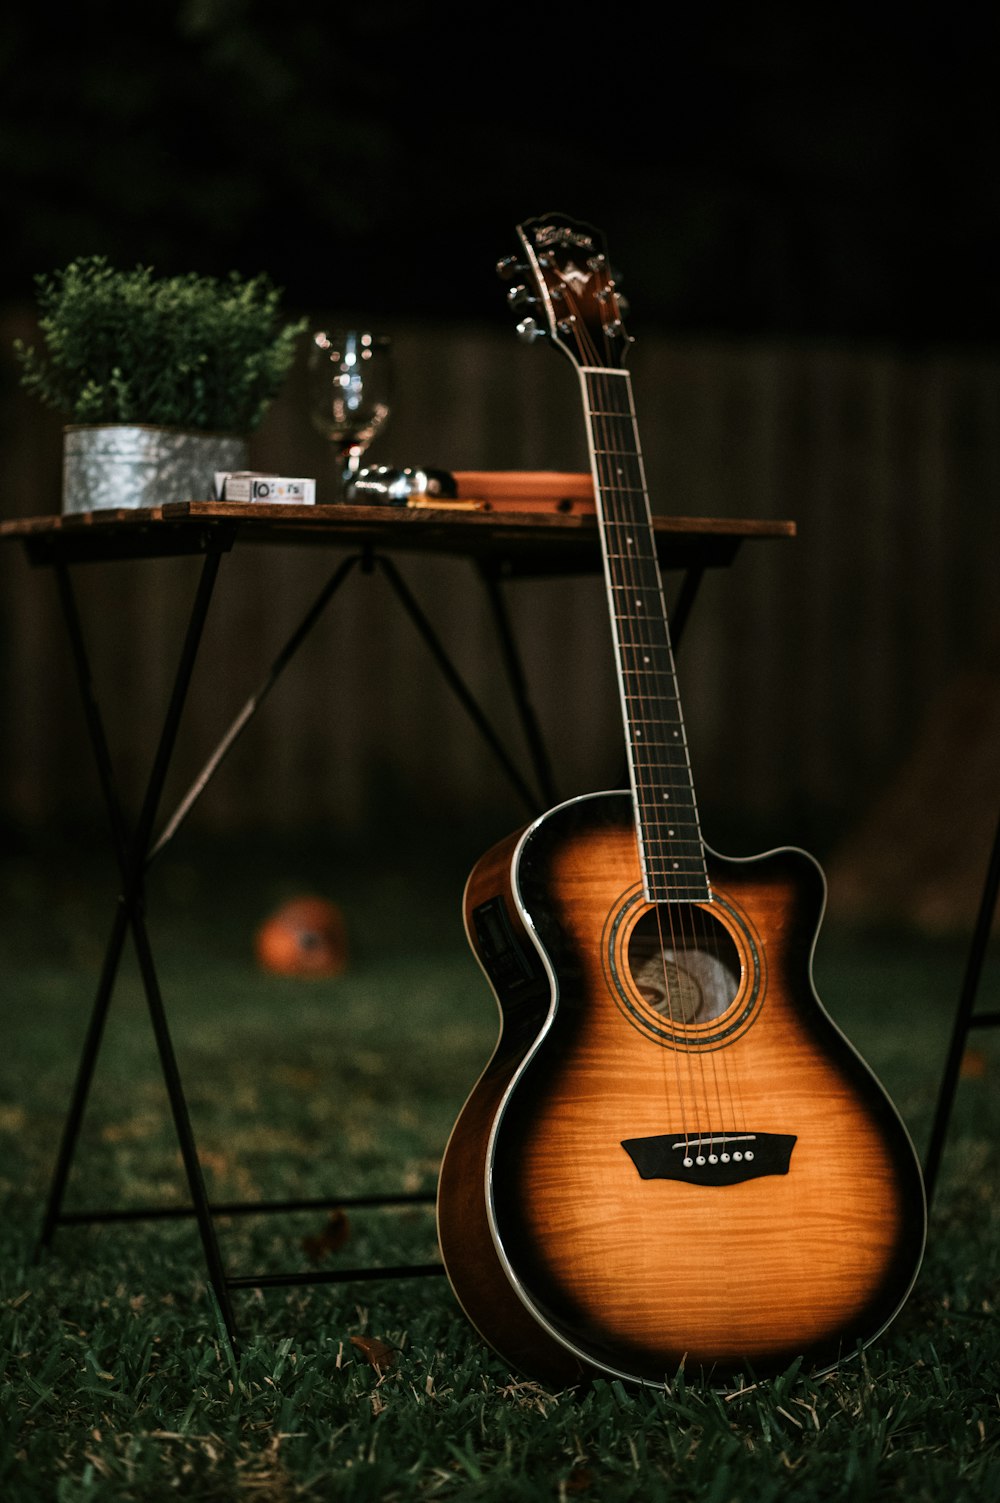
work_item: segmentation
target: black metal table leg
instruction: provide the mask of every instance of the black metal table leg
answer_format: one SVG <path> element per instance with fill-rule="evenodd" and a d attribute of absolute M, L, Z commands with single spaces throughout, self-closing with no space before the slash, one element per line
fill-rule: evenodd
<path fill-rule="evenodd" d="M 522 661 L 517 647 L 499 580 L 494 572 L 482 567 L 479 572 L 486 589 L 509 686 L 520 716 L 522 727 L 533 763 L 535 776 L 543 797 L 543 808 L 550 808 L 558 801 L 551 765 L 534 708 L 530 699 Z"/>
<path fill-rule="evenodd" d="M 230 1276 L 225 1271 L 213 1217 L 347 1206 L 379 1207 L 432 1202 L 435 1197 L 424 1193 L 312 1198 L 297 1201 L 209 1203 L 145 921 L 144 878 L 146 869 L 172 839 L 221 764 L 323 612 L 330 599 L 360 559 L 371 573 L 375 560 L 369 549 L 341 562 L 271 664 L 267 675 L 239 712 L 151 848 L 149 842 L 170 763 L 220 562 L 220 551 L 206 556 L 140 813 L 131 834 L 124 817 L 69 572 L 64 561 L 55 561 L 59 593 L 122 882 L 122 887 L 51 1182 L 38 1251 L 50 1245 L 57 1226 L 191 1216 L 197 1221 L 210 1284 L 234 1355 L 239 1352 L 238 1335 L 230 1294 L 233 1289 L 439 1275 L 445 1271 L 440 1263 L 396 1267 L 305 1271 Z M 160 1063 L 190 1193 L 190 1205 L 64 1212 L 63 1201 L 127 934 L 131 930 Z M 397 592 L 424 631 L 443 669 L 461 693 L 464 686 L 406 588 L 396 575 Z M 464 691 L 472 714 L 479 709 Z M 492 734 L 483 716 L 482 729 Z"/>
<path fill-rule="evenodd" d="M 35 1253 L 36 1260 L 43 1251 L 50 1247 L 56 1229 L 63 1219 L 62 1208 L 67 1182 L 103 1036 L 104 1027 L 128 927 L 128 913 L 120 901 L 106 950 L 100 978 L 69 1104 L 64 1122 L 55 1165 L 51 1178 L 42 1225 Z"/>
<path fill-rule="evenodd" d="M 491 725 L 449 657 L 427 618 L 390 559 L 383 554 L 375 554 L 374 561 L 382 570 L 407 613 L 426 643 L 447 681 L 489 745 L 517 791 L 533 815 L 543 812 L 545 805 L 529 787 L 506 751 L 498 735 Z"/>
<path fill-rule="evenodd" d="M 127 931 L 131 929 L 162 1069 L 212 1289 L 234 1351 L 237 1339 L 229 1292 L 166 1017 L 145 924 L 143 882 L 147 846 L 170 763 L 222 555 L 215 550 L 205 556 L 161 733 L 138 819 L 130 838 L 123 814 L 102 719 L 95 694 L 78 613 L 66 564 L 57 564 L 57 579 L 84 707 L 84 712 L 105 800 L 123 884 L 48 1197 L 39 1247 L 48 1246 L 60 1221 L 64 1195 Z"/>
<path fill-rule="evenodd" d="M 675 651 L 679 648 L 689 615 L 692 608 L 704 575 L 704 568 L 697 566 L 691 566 L 685 572 L 677 598 L 669 618 L 669 625 L 672 643 Z"/>
<path fill-rule="evenodd" d="M 240 736 L 247 727 L 295 654 L 317 623 L 330 600 L 362 556 L 352 553 L 335 569 L 297 627 L 276 656 L 262 682 L 245 703 L 189 788 L 152 847 L 146 859 L 147 867 L 156 859 L 173 838 Z"/>
<path fill-rule="evenodd" d="M 931 1135 L 924 1166 L 925 1189 L 929 1208 L 936 1183 L 968 1033 L 972 1028 L 1000 1025 L 1000 1012 L 975 1014 L 974 1009 L 1000 891 L 1000 819 L 998 821 L 973 934 L 940 1087 Z"/>

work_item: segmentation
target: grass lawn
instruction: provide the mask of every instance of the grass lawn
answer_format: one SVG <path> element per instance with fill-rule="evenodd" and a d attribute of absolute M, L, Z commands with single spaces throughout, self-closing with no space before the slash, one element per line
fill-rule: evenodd
<path fill-rule="evenodd" d="M 475 1337 L 442 1278 L 236 1293 L 244 1349 L 236 1368 L 219 1336 L 193 1224 L 184 1220 L 62 1230 L 44 1262 L 32 1264 L 40 1212 L 114 902 L 112 875 L 100 863 L 32 862 L 23 854 L 0 867 L 3 1046 L 0 1052 L 0 1297 L 3 1373 L 0 1497 L 11 1500 L 304 1499 L 658 1499 L 764 1503 L 771 1499 L 1000 1499 L 1000 1090 L 1000 1034 L 983 1029 L 960 1087 L 919 1283 L 899 1319 L 866 1353 L 819 1380 L 795 1373 L 723 1396 L 679 1374 L 667 1392 L 630 1391 L 614 1381 L 553 1393 L 511 1372 Z M 236 862 L 210 851 L 165 862 L 151 883 L 151 932 L 211 1195 L 222 1200 L 432 1189 L 446 1135 L 493 1042 L 495 1007 L 463 938 L 458 914 L 465 859 L 341 869 L 322 855 L 247 849 Z M 817 988 L 837 1020 L 883 1079 L 923 1153 L 964 959 L 964 945 L 864 939 L 826 927 L 817 958 Z M 182 1202 L 184 1187 L 137 976 L 130 959 L 116 995 L 67 1206 Z M 332 982 L 304 982 L 264 975 L 253 964 L 252 932 L 275 902 L 298 891 L 320 891 L 344 906 L 353 951 L 348 973 Z M 325 1219 L 314 1213 L 221 1222 L 222 1249 L 231 1272 L 304 1267 Z M 346 1244 L 328 1262 L 425 1261 L 437 1257 L 430 1211 L 355 1212 Z M 993 959 L 983 999 L 995 1008 L 1000 965 Z"/>

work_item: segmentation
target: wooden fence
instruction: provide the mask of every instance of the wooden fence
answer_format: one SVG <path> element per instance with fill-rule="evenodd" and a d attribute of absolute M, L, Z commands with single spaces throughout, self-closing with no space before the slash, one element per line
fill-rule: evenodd
<path fill-rule="evenodd" d="M 794 518 L 798 539 L 748 543 L 732 568 L 706 579 L 678 660 L 705 829 L 715 845 L 743 833 L 833 845 L 859 828 L 934 720 L 935 706 L 962 672 L 998 669 L 997 578 L 1000 543 L 1000 357 L 934 351 L 903 356 L 886 350 L 685 342 L 651 335 L 634 346 L 633 379 L 654 510 L 679 514 Z M 523 810 L 380 578 L 353 576 L 198 810 L 201 829 L 325 827 L 357 834 L 387 810 L 508 828 Z M 371 460 L 459 468 L 587 468 L 576 380 L 568 364 L 546 349 L 521 347 L 505 329 L 391 326 L 398 382 L 394 412 Z M 0 553 L 0 819 L 12 828 L 87 822 L 97 800 L 52 579 L 8 544 Z M 562 796 L 619 783 L 622 758 L 603 593 L 597 580 L 515 583 L 508 598 Z M 141 785 L 198 565 L 177 560 L 88 567 L 77 572 L 99 689 L 130 796 Z M 225 561 L 178 755 L 173 791 L 180 791 L 337 560 L 323 550 L 244 548 Z M 520 758 L 523 754 L 479 585 L 463 564 L 414 557 L 400 566 L 468 681 Z M 6 517 L 58 509 L 60 425 L 21 396 L 6 356 L 2 406 Z M 254 462 L 289 473 L 330 476 L 330 458 L 306 420 L 299 370 L 254 442 Z M 965 827 L 962 756 L 975 727 L 955 727 L 955 781 L 939 795 Z M 30 320 L 9 311 L 0 326 L 4 351 Z M 976 825 L 992 826 L 993 810 L 977 809 Z"/>

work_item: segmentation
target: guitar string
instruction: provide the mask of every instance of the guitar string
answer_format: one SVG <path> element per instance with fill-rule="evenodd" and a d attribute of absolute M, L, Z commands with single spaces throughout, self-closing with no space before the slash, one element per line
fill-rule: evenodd
<path fill-rule="evenodd" d="M 606 418 L 600 429 L 606 436 L 598 447 L 624 459 L 626 468 L 631 460 L 636 472 L 628 474 L 628 480 L 640 482 L 625 487 L 618 508 L 617 526 L 621 526 L 621 514 L 627 509 L 634 512 L 637 504 L 632 497 L 642 496 L 642 531 L 650 536 L 647 563 L 653 575 L 653 584 L 635 579 L 638 588 L 655 591 L 657 595 L 658 617 L 663 629 L 663 641 L 660 645 L 666 659 L 666 671 L 668 682 L 673 691 L 670 697 L 675 707 L 675 714 L 679 714 L 679 703 L 665 608 L 655 551 L 655 543 L 649 514 L 633 406 L 630 400 L 618 410 L 617 398 L 611 399 L 611 391 L 631 397 L 630 381 L 626 373 L 625 379 L 601 383 L 604 404 L 600 412 Z M 678 952 L 689 967 L 688 950 L 711 956 L 713 951 L 717 969 L 715 979 L 724 974 L 718 948 L 718 923 L 699 903 L 690 902 L 666 903 L 670 934 L 671 950 L 676 959 Z M 645 716 L 648 725 L 656 723 L 646 710 L 645 699 L 652 698 L 654 708 L 661 711 L 655 720 L 671 727 L 672 737 L 666 744 L 667 751 L 671 750 L 671 740 L 681 734 L 673 722 L 663 720 L 659 698 L 662 694 L 663 667 L 655 661 L 652 651 L 648 656 L 651 673 L 643 675 L 636 664 L 631 665 L 637 678 L 632 687 L 639 717 Z M 671 830 L 668 818 L 665 826 L 661 823 L 657 800 L 641 800 L 643 790 L 640 785 L 638 802 L 647 804 L 643 816 L 646 827 L 654 834 L 661 849 L 658 853 L 646 850 L 648 863 L 657 855 L 657 865 L 663 865 L 664 827 L 669 840 Z M 724 1130 L 727 1114 L 723 1105 L 717 1051 L 711 1049 L 709 1064 L 716 1109 L 716 1118 L 720 1130 Z M 679 785 L 673 782 L 678 770 L 674 761 L 669 760 L 662 766 L 669 767 L 671 775 L 671 787 L 686 787 L 690 796 L 694 818 L 693 828 L 697 831 L 697 819 L 690 776 L 690 766 L 685 738 L 680 739 L 686 765 L 686 776 Z M 665 993 L 669 993 L 670 979 L 666 953 L 666 941 L 663 931 L 663 905 L 657 903 L 656 911 Z M 702 1086 L 701 1094 L 707 1109 L 710 1095 L 706 1079 L 705 1050 L 688 1048 L 687 1055 L 697 1054 Z M 729 1122 L 738 1125 L 728 1060 L 724 1058 L 722 1071 L 729 1100 Z M 648 769 L 653 775 L 654 786 L 646 791 L 656 792 L 656 755 Z M 679 1011 L 682 1028 L 686 1020 L 683 997 L 679 997 Z M 618 542 L 612 551 L 621 558 L 630 559 Z M 707 874 L 699 836 L 703 879 L 707 886 Z M 631 515 L 626 525 L 636 529 L 639 520 Z M 648 864 L 647 869 L 651 882 L 657 875 Z M 674 923 L 675 911 L 680 932 L 680 945 Z M 624 488 L 611 481 L 613 491 L 617 493 Z M 654 629 L 654 622 L 646 616 L 650 630 Z M 642 756 L 636 756 L 634 765 L 643 762 Z M 642 726 L 632 728 L 641 736 Z M 673 1007 L 671 1003 L 669 1010 L 673 1022 Z M 617 474 L 623 474 L 623 468 L 617 467 Z M 598 415 L 596 410 L 593 415 L 596 424 Z M 605 453 L 603 457 L 608 460 L 610 453 Z"/>
<path fill-rule="evenodd" d="M 677 722 L 667 743 L 668 752 L 673 752 L 673 776 L 679 776 L 689 795 L 692 826 L 698 846 L 702 874 L 709 897 L 711 892 L 697 812 L 686 732 L 681 707 L 667 613 L 659 573 L 645 478 L 642 472 L 641 450 L 629 379 L 625 388 L 628 399 L 628 420 L 636 456 L 637 495 L 641 495 L 644 521 L 649 537 L 649 555 L 658 593 L 663 632 L 663 648 L 669 696 Z M 722 969 L 719 951 L 719 924 L 708 905 L 700 902 L 684 902 L 679 907 L 679 922 L 682 938 L 682 951 L 686 960 L 688 952 L 714 959 L 716 967 L 714 980 L 718 983 Z M 710 1074 L 715 1097 L 715 1119 L 720 1130 L 724 1129 L 727 1118 L 720 1079 L 720 1061 L 718 1050 L 710 1050 L 706 1066 L 704 1049 L 697 1049 L 703 1075 Z M 728 1121 L 735 1124 L 737 1119 L 733 1094 L 729 1055 L 722 1051 L 721 1072 L 729 1105 Z M 722 1012 L 730 1005 L 734 998 L 726 996 Z M 678 767 L 678 753 L 683 760 L 683 768 Z M 663 842 L 662 827 L 658 837 Z"/>
<path fill-rule="evenodd" d="M 652 588 L 647 579 L 651 562 L 656 583 L 655 559 L 642 546 L 649 531 L 648 517 L 635 517 L 634 485 L 623 485 L 620 479 L 632 458 L 629 447 L 621 441 L 619 395 L 629 379 L 624 374 L 620 377 L 588 376 L 589 395 L 598 399 L 588 403 L 598 476 L 609 504 L 602 510 L 606 525 L 605 531 L 612 587 L 617 576 L 622 588 L 631 592 L 637 608 L 625 615 L 612 593 L 612 612 L 618 637 L 627 725 L 631 737 L 639 835 L 641 839 L 644 883 L 654 911 L 664 999 L 675 1045 L 672 1049 L 685 1142 L 685 1158 L 690 1156 L 691 1134 L 681 1078 L 681 1052 L 684 1058 L 692 1103 L 706 1096 L 703 1062 L 699 1058 L 697 1071 L 691 1050 L 675 1047 L 685 1032 L 683 996 L 675 957 L 684 950 L 674 929 L 675 906 L 657 901 L 653 891 L 657 856 L 646 837 L 643 812 L 653 806 L 650 772 L 655 775 L 655 758 L 650 766 L 648 748 L 640 746 L 643 730 L 653 724 L 644 703 L 649 691 L 649 674 L 643 672 L 638 659 L 653 669 L 658 655 L 657 628 L 666 624 L 660 599 L 658 613 L 639 615 L 643 603 L 639 594 Z M 673 977 L 667 962 L 668 941 L 664 931 L 664 906 L 670 931 L 669 948 L 675 959 Z M 693 1127 L 697 1134 L 704 1114 L 698 1113 Z M 623 623 L 630 625 L 629 641 L 624 641 Z M 668 1067 L 664 1058 L 664 1085 Z M 629 706 L 630 696 L 637 702 Z"/>
<path fill-rule="evenodd" d="M 686 1053 L 694 1075 L 696 1060 L 704 1108 L 698 1123 L 699 1140 L 712 1116 L 722 1124 L 722 1102 L 715 1059 L 707 1069 L 703 1051 L 691 1047 L 689 1024 L 696 1024 L 696 1010 L 689 1018 L 681 975 L 691 978 L 690 952 L 697 949 L 690 931 L 692 914 L 701 912 L 693 902 L 669 898 L 671 878 L 665 870 L 658 872 L 651 867 L 679 866 L 667 856 L 673 831 L 679 823 L 675 809 L 673 828 L 659 808 L 666 771 L 672 788 L 680 788 L 688 795 L 683 813 L 692 815 L 698 829 L 686 744 L 679 728 L 680 707 L 666 611 L 643 472 L 630 381 L 629 376 L 614 385 L 617 396 L 626 398 L 611 421 L 613 447 L 626 457 L 630 483 L 622 509 L 629 512 L 629 525 L 639 529 L 645 545 L 645 567 L 652 581 L 643 585 L 656 596 L 656 613 L 645 618 L 654 646 L 649 654 L 651 674 L 643 674 L 637 665 L 636 697 L 639 716 L 649 726 L 662 725 L 668 734 L 660 748 L 650 753 L 648 742 L 643 817 L 647 831 L 656 841 L 656 850 L 649 850 L 651 887 L 663 887 L 667 900 L 655 903 L 664 985 L 669 985 L 670 975 L 663 924 L 665 909 L 677 986 L 681 1036 L 688 1034 Z M 701 880 L 707 884 L 704 856 L 699 845 Z M 683 772 L 678 765 L 677 751 L 682 751 L 686 762 Z M 667 700 L 672 707 L 672 715 L 662 714 Z M 714 1093 L 716 1112 L 710 1111 L 710 1096 Z M 661 681 L 665 673 L 668 682 L 665 697 Z M 690 852 L 684 851 L 685 867 L 690 863 Z M 685 885 L 691 880 L 691 872 L 684 871 Z M 642 725 L 633 729 L 641 736 Z"/>
<path fill-rule="evenodd" d="M 683 768 L 674 767 L 674 776 L 679 775 L 689 792 L 691 812 L 709 903 L 685 902 L 680 909 L 680 924 L 685 955 L 688 949 L 715 962 L 714 981 L 718 986 L 726 974 L 722 962 L 720 946 L 720 923 L 709 905 L 711 897 L 706 860 L 695 799 L 689 751 L 680 700 L 668 619 L 660 585 L 660 602 L 664 631 L 665 671 L 668 679 L 670 696 L 679 724 L 673 731 L 667 747 L 683 758 Z M 714 1089 L 719 1129 L 724 1129 L 727 1115 L 723 1102 L 723 1082 L 728 1100 L 728 1121 L 738 1127 L 741 1117 L 734 1099 L 732 1061 L 728 1052 L 710 1049 L 708 1062 Z M 642 465 L 637 426 L 629 381 L 627 389 L 629 400 L 629 417 L 636 454 L 637 478 L 650 537 L 650 553 L 653 569 L 659 583 L 655 544 Z M 727 987 L 722 1012 L 734 1001 Z M 704 1062 L 705 1050 L 698 1050 L 699 1058 Z M 671 742 L 676 739 L 679 743 L 675 748 Z"/>
<path fill-rule="evenodd" d="M 643 535 L 632 519 L 625 516 L 625 491 L 612 476 L 611 452 L 620 446 L 613 428 L 617 391 L 622 381 L 591 376 L 587 378 L 591 396 L 599 398 L 589 403 L 596 464 L 601 484 L 606 542 L 614 545 L 608 548 L 612 591 L 615 575 L 638 601 L 638 589 L 645 587 L 640 572 L 644 561 L 638 541 Z M 654 662 L 655 644 L 649 633 L 655 628 L 649 617 L 631 611 L 627 618 L 631 628 L 627 642 L 623 630 L 624 616 L 612 592 L 612 614 L 618 639 L 626 704 L 626 730 L 633 740 L 631 761 L 636 795 L 637 841 L 641 848 L 641 865 L 647 897 L 651 886 L 650 851 L 644 839 L 642 808 L 650 803 L 645 784 L 648 774 L 644 754 L 636 743 L 636 712 L 628 705 L 628 692 L 640 690 L 636 659 L 641 656 Z M 698 1131 L 699 1112 L 689 1124 L 687 1094 L 695 1105 L 699 1094 L 690 1052 L 680 1050 L 675 1043 L 683 1034 L 684 1017 L 679 992 L 675 1002 L 675 986 L 667 965 L 662 906 L 654 900 L 653 905 L 665 1008 L 675 1044 L 668 1052 L 672 1059 L 685 1146 L 685 1157 L 690 1157 L 691 1129 Z M 669 1101 L 667 1082 L 670 1067 L 665 1053 L 661 1064 L 665 1102 Z M 597 412 L 611 415 L 611 421 L 597 419 Z M 670 945 L 676 954 L 676 936 L 671 932 Z M 673 909 L 668 907 L 668 920 L 673 929 Z M 684 1085 L 683 1074 L 687 1074 L 687 1092 Z"/>
<path fill-rule="evenodd" d="M 607 442 L 599 441 L 604 431 L 597 419 L 597 412 L 610 412 L 611 391 L 617 383 L 587 372 L 584 382 L 595 467 L 595 475 L 607 560 L 607 581 L 611 589 L 612 620 L 617 640 L 619 661 L 624 675 L 625 671 L 626 644 L 622 640 L 620 616 L 614 598 L 614 574 L 621 576 L 626 572 L 619 567 L 622 561 L 637 562 L 636 551 L 630 555 L 622 551 L 620 539 L 616 539 L 612 548 L 605 499 L 610 500 L 619 488 L 611 477 Z M 689 1156 L 688 1110 L 679 1050 L 670 1049 L 681 1122 L 679 1126 L 685 1140 L 685 1157 Z M 675 1017 L 673 994 L 665 963 L 662 928 L 658 905 L 656 910 L 660 955 L 664 976 L 664 1000 L 672 1030 L 678 1030 L 683 1019 Z M 581 351 L 590 366 L 604 368 L 594 343 L 589 338 L 587 319 L 581 318 L 577 307 L 576 328 L 583 331 Z M 664 1101 L 669 1102 L 670 1093 L 666 1082 L 671 1067 L 665 1052 L 661 1057 L 661 1072 Z M 640 803 L 639 782 L 641 770 L 633 747 L 632 764 L 637 785 L 636 802 Z M 636 824 L 637 854 L 644 856 L 638 849 L 641 824 Z M 689 1083 L 693 1100 L 696 1096 L 692 1079 Z M 627 649 L 634 654 L 634 642 Z M 626 702 L 626 726 L 629 720 Z M 691 1076 L 690 1059 L 687 1072 Z"/>
<path fill-rule="evenodd" d="M 613 452 L 627 462 L 631 457 L 621 427 L 620 393 L 626 388 L 627 378 L 600 381 L 601 420 L 595 419 L 608 480 L 610 519 L 619 578 L 632 594 L 636 608 L 625 615 L 613 599 L 625 677 L 626 698 L 631 693 L 633 704 L 626 703 L 626 723 L 632 739 L 632 760 L 647 896 L 652 900 L 664 997 L 674 1043 L 671 1051 L 679 1065 L 682 1052 L 693 1102 L 704 1095 L 704 1079 L 697 1083 L 691 1051 L 678 1049 L 685 1023 L 683 996 L 676 961 L 679 949 L 673 904 L 665 907 L 670 941 L 664 932 L 664 907 L 657 897 L 655 866 L 659 864 L 661 839 L 650 818 L 655 792 L 664 793 L 662 785 L 656 790 L 650 780 L 656 769 L 648 745 L 641 746 L 643 730 L 652 723 L 646 702 L 650 685 L 640 663 L 659 670 L 655 617 L 639 613 L 643 605 L 639 592 L 649 590 L 649 559 L 645 531 L 634 514 L 635 474 L 629 473 L 627 488 L 611 478 Z M 685 1157 L 690 1156 L 690 1135 L 685 1111 Z M 692 1124 L 696 1134 L 705 1115 L 698 1111 Z M 668 944 L 676 962 L 672 975 L 667 958 Z M 623 621 L 630 628 L 628 642 L 624 642 Z"/>

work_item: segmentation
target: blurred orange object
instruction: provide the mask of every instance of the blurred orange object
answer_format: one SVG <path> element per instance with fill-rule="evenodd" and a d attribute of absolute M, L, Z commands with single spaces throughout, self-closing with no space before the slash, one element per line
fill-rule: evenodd
<path fill-rule="evenodd" d="M 284 903 L 259 928 L 255 937 L 255 951 L 258 962 L 264 969 L 277 974 L 305 977 L 329 977 L 342 973 L 346 967 L 348 952 L 346 926 L 341 910 L 334 903 L 318 897 L 302 896 Z"/>

